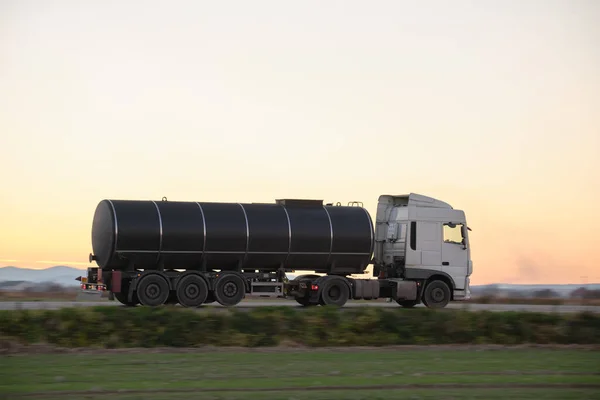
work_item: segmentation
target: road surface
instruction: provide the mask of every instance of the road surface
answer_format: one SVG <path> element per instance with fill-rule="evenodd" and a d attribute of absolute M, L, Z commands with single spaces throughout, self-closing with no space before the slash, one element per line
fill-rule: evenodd
<path fill-rule="evenodd" d="M 596 313 L 600 313 L 600 306 L 567 305 L 553 306 L 555 305 L 502 304 L 484 304 L 462 303 L 456 302 L 448 305 L 446 309 L 463 309 L 471 311 L 519 311 L 553 313 L 557 312 L 562 313 L 569 313 L 587 311 Z M 50 301 L 46 302 L 42 301 L 25 301 L 21 302 L 7 301 L 5 302 L 0 302 L 0 310 L 31 309 L 58 309 L 71 307 L 116 306 L 122 306 L 118 301 L 74 301 L 68 302 Z M 268 306 L 284 306 L 302 308 L 299 304 L 292 300 L 273 300 L 267 301 L 254 300 L 250 301 L 243 301 L 234 308 L 239 309 L 249 309 Z M 363 307 L 402 308 L 395 303 L 377 302 L 354 302 L 350 301 L 343 308 Z M 202 307 L 198 310 L 207 309 L 224 309 L 226 308 L 214 303 Z M 416 307 L 423 307 L 422 304 Z"/>

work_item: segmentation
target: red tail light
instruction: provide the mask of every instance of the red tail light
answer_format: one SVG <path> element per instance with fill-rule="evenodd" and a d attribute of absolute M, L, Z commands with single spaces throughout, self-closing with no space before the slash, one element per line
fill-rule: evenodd
<path fill-rule="evenodd" d="M 311 285 L 311 290 L 316 291 L 318 291 L 319 287 L 318 285 L 313 285 L 315 284 Z"/>

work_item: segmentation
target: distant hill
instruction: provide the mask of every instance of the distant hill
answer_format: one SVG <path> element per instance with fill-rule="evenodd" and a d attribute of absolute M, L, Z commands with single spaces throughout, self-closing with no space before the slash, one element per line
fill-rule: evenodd
<path fill-rule="evenodd" d="M 582 287 L 588 290 L 600 290 L 600 284 L 594 283 L 592 284 L 494 284 L 473 286 L 471 289 L 473 295 L 497 293 L 502 295 L 513 294 L 529 294 L 540 291 L 546 290 L 550 290 L 562 297 L 567 297 L 574 291 Z"/>
<path fill-rule="evenodd" d="M 36 283 L 54 283 L 66 286 L 78 286 L 80 283 L 74 279 L 78 277 L 86 274 L 86 269 L 81 269 L 64 266 L 56 266 L 44 269 L 39 269 L 21 268 L 9 266 L 0 268 L 0 282 L 12 281 L 16 281 Z"/>

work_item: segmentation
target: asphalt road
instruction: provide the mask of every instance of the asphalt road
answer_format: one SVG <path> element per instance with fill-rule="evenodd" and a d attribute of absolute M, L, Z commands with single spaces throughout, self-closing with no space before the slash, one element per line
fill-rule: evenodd
<path fill-rule="evenodd" d="M 567 305 L 555 306 L 551 305 L 485 304 L 462 303 L 456 302 L 447 306 L 447 309 L 463 309 L 471 311 L 519 311 L 553 313 L 557 312 L 562 313 L 569 313 L 586 311 L 590 311 L 596 313 L 600 313 L 600 306 L 589 306 Z M 0 302 L 0 310 L 31 309 L 58 309 L 71 307 L 116 306 L 122 306 L 118 301 L 76 301 L 68 302 L 50 301 L 46 302 L 42 301 L 31 301 L 17 302 L 7 301 L 5 302 Z M 256 300 L 254 301 L 243 301 L 234 308 L 240 309 L 249 309 L 268 306 L 283 306 L 303 308 L 292 300 L 280 300 L 264 301 Z M 396 303 L 376 302 L 369 303 L 365 302 L 354 302 L 350 301 L 343 308 L 361 307 L 401 308 Z M 207 306 L 203 306 L 199 309 L 225 309 L 225 307 L 213 303 Z M 424 307 L 420 305 L 416 307 Z"/>

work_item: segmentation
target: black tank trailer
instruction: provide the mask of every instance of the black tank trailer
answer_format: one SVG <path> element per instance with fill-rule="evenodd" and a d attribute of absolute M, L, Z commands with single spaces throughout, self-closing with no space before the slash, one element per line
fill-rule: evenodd
<path fill-rule="evenodd" d="M 319 200 L 278 200 L 274 203 L 228 203 L 168 201 L 164 197 L 162 201 L 102 200 L 96 208 L 92 226 L 92 249 L 89 262 L 95 261 L 102 273 L 98 275 L 112 295 L 123 304 L 154 306 L 178 303 L 187 307 L 195 307 L 215 301 L 224 306 L 234 306 L 248 295 L 281 297 L 290 296 L 303 305 L 344 305 L 348 299 L 371 299 L 379 297 L 380 286 L 377 280 L 347 278 L 350 274 L 363 274 L 372 260 L 374 241 L 374 226 L 370 215 L 360 203 L 354 202 L 346 206 L 326 204 Z M 285 273 L 296 270 L 313 271 L 324 275 L 302 275 L 288 282 Z"/>

